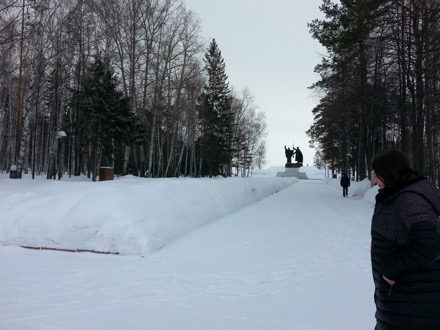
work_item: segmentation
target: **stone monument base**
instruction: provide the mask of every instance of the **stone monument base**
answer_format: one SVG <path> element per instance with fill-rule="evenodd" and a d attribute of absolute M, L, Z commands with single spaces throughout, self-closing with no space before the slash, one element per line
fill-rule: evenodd
<path fill-rule="evenodd" d="M 303 166 L 302 163 L 286 163 L 285 166 L 285 168 L 299 168 Z"/>
<path fill-rule="evenodd" d="M 308 180 L 307 174 L 303 172 L 299 172 L 299 168 L 302 167 L 302 164 L 294 163 L 286 163 L 284 172 L 278 172 L 276 176 L 279 177 L 295 177 L 295 178 Z"/>

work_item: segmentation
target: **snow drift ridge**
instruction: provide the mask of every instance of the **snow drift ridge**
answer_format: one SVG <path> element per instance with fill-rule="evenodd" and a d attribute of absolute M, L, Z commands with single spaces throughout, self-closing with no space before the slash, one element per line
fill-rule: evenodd
<path fill-rule="evenodd" d="M 164 246 L 176 238 L 208 222 L 256 202 L 269 195 L 277 192 L 296 182 L 294 178 L 262 178 L 170 179 L 149 179 L 127 176 L 116 180 L 95 183 L 83 182 L 12 180 L 3 180 L 0 189 L 0 244 L 75 250 L 90 250 L 131 255 L 146 255 Z M 20 193 L 10 193 L 12 185 L 24 185 Z"/>

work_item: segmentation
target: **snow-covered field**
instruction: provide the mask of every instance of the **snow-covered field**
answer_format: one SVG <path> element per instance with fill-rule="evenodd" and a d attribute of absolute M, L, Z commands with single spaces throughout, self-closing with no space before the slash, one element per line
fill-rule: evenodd
<path fill-rule="evenodd" d="M 370 225 L 376 187 L 370 188 L 370 181 L 353 182 L 349 190 L 350 198 L 343 198 L 338 179 L 329 179 L 312 167 L 302 167 L 313 181 L 274 177 L 279 168 L 254 172 L 254 178 L 176 179 L 143 179 L 130 176 L 111 181 L 91 182 L 84 179 L 53 181 L 38 179 L 11 180 L 4 174 L 0 175 L 0 284 L 0 329 L 232 329 L 365 330 L 374 328 L 373 286 L 369 261 Z M 25 246 L 120 253 L 110 255 L 22 249 L 18 246 Z"/>

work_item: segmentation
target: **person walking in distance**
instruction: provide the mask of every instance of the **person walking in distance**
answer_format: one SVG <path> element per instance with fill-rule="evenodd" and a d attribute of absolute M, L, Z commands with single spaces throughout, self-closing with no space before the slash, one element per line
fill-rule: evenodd
<path fill-rule="evenodd" d="M 372 180 L 379 188 L 371 224 L 371 259 L 373 278 L 375 286 L 374 299 L 376 307 L 376 330 L 440 330 L 440 192 L 427 178 L 419 176 L 410 168 L 411 163 L 408 157 L 400 151 L 392 150 L 378 155 L 372 161 L 373 176 Z"/>
<path fill-rule="evenodd" d="M 350 180 L 348 176 L 344 173 L 343 172 L 340 180 L 340 184 L 342 188 L 343 192 L 343 197 L 348 197 L 348 188 L 350 185 Z"/>

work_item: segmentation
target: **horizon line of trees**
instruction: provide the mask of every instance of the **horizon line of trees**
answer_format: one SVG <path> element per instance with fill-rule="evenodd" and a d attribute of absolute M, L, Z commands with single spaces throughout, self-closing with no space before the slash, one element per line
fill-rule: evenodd
<path fill-rule="evenodd" d="M 51 179 L 68 175 L 88 175 L 92 180 L 97 180 L 99 167 L 112 166 L 117 175 L 133 174 L 137 176 L 158 177 L 236 175 L 249 176 L 253 167 L 261 167 L 265 162 L 266 122 L 264 113 L 259 110 L 249 90 L 237 92 L 229 88 L 224 61 L 219 47 L 213 39 L 206 50 L 202 40 L 199 20 L 194 12 L 187 10 L 183 0 L 0 0 L 0 171 L 9 171 L 13 165 L 20 172 L 46 176 Z"/>
<path fill-rule="evenodd" d="M 313 109 L 314 121 L 307 133 L 318 150 L 316 161 L 319 165 L 326 165 L 333 170 L 356 174 L 356 179 L 361 180 L 370 176 L 372 159 L 377 153 L 389 149 L 399 149 L 410 156 L 417 171 L 439 184 L 440 176 L 440 2 L 436 0 L 343 0 L 337 1 L 323 0 L 320 9 L 325 15 L 325 19 L 315 19 L 309 25 L 311 35 L 326 48 L 327 54 L 314 70 L 320 74 L 320 80 L 311 87 L 320 98 L 319 104 Z"/>

